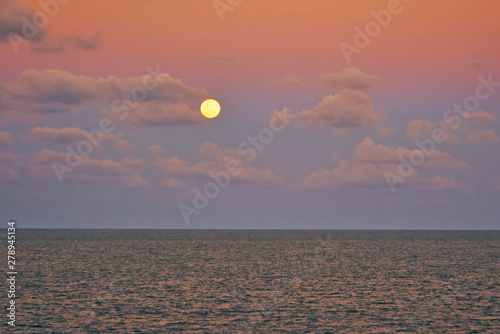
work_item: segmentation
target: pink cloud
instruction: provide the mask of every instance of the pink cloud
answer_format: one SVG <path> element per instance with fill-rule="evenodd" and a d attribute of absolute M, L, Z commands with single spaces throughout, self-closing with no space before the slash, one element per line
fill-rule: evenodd
<path fill-rule="evenodd" d="M 145 164 L 145 163 L 142 159 L 138 158 L 124 158 L 126 159 L 122 159 L 121 163 L 126 166 L 131 168 L 135 168 L 144 166 Z"/>
<path fill-rule="evenodd" d="M 359 188 L 376 190 L 389 191 L 389 187 L 386 180 L 386 172 L 398 173 L 394 165 L 381 165 L 378 167 L 373 164 L 353 161 L 354 160 L 343 160 L 337 168 L 330 170 L 320 169 L 305 177 L 300 187 L 301 189 L 318 190 L 331 190 L 341 188 Z M 451 179 L 445 179 L 438 175 L 431 178 L 421 176 L 416 172 L 404 181 L 403 187 L 408 191 L 432 191 L 455 190 L 465 190 L 464 186 Z"/>
<path fill-rule="evenodd" d="M 21 178 L 14 166 L 21 164 L 20 159 L 14 153 L 8 152 L 2 152 L 0 149 L 0 180 L 7 183 L 16 183 L 21 181 Z"/>
<path fill-rule="evenodd" d="M 339 88 L 357 89 L 359 90 L 372 88 L 380 85 L 383 81 L 379 78 L 375 76 L 369 75 L 363 72 L 355 67 L 350 67 L 345 69 L 338 73 L 334 74 L 330 73 L 323 75 L 322 80 L 328 85 Z"/>
<path fill-rule="evenodd" d="M 46 127 L 42 128 L 38 127 L 31 130 L 31 135 L 36 138 L 42 141 L 53 142 L 63 144 L 75 144 L 82 140 L 87 140 L 84 134 L 84 130 L 79 128 L 63 128 L 59 129 Z"/>
<path fill-rule="evenodd" d="M 174 178 L 170 178 L 163 180 L 161 183 L 162 186 L 168 189 L 173 189 L 177 190 L 182 189 L 187 189 L 187 184 L 181 181 L 173 179 Z"/>
<path fill-rule="evenodd" d="M 33 9 L 18 1 L 8 0 L 2 0 L 0 3 L 0 43 L 9 43 L 9 34 L 15 34 L 19 36 L 23 36 L 23 27 L 25 24 L 22 18 L 32 18 L 35 13 Z M 46 36 L 46 30 L 40 27 L 38 33 L 33 36 L 31 40 L 40 41 Z"/>
<path fill-rule="evenodd" d="M 231 157 L 241 159 L 245 157 L 245 155 L 240 153 L 237 149 L 233 149 L 227 148 L 223 149 L 217 144 L 206 141 L 204 141 L 200 147 L 199 152 L 201 156 L 212 158 L 220 159 L 226 157 L 224 156 Z"/>
<path fill-rule="evenodd" d="M 432 134 L 435 129 L 440 128 L 444 130 L 444 133 L 447 138 L 446 142 L 455 143 L 462 141 L 458 134 L 461 133 L 467 135 L 465 141 L 468 143 L 479 143 L 483 141 L 496 141 L 498 137 L 494 134 L 492 130 L 478 129 L 473 129 L 470 127 L 474 124 L 487 124 L 497 121 L 497 117 L 484 111 L 477 111 L 479 112 L 470 113 L 463 120 L 461 125 L 457 129 L 457 125 L 452 122 L 443 121 L 439 122 L 431 122 L 424 120 L 415 120 L 408 123 L 406 131 L 406 136 L 411 140 L 420 140 L 426 138 L 432 138 Z"/>
<path fill-rule="evenodd" d="M 213 54 L 215 55 L 210 55 L 207 57 L 210 62 L 216 65 L 221 66 L 233 65 L 238 63 L 238 59 L 237 57 L 233 55 L 223 54 Z"/>
<path fill-rule="evenodd" d="M 2 146 L 4 147 L 13 145 L 12 137 L 9 132 L 5 131 L 1 131 L 3 132 L 0 132 L 0 146 Z"/>
<path fill-rule="evenodd" d="M 245 181 L 255 183 L 271 185 L 287 185 L 284 181 L 274 174 L 268 169 L 258 169 L 247 162 L 241 159 L 241 155 L 237 150 L 231 149 L 224 149 L 214 143 L 204 142 L 200 148 L 200 155 L 213 159 L 212 160 L 200 162 L 193 164 L 189 164 L 183 161 L 179 157 L 169 158 L 157 158 L 155 165 L 170 177 L 203 178 L 209 179 L 211 172 L 216 173 L 227 170 L 228 164 L 236 164 L 239 172 L 231 176 L 231 180 Z"/>
<path fill-rule="evenodd" d="M 174 176 L 193 177 L 206 177 L 210 171 L 214 171 L 217 169 L 217 165 L 211 161 L 201 162 L 191 165 L 183 161 L 178 157 L 171 158 L 156 158 L 155 166 L 162 170 L 168 175 Z"/>
<path fill-rule="evenodd" d="M 113 143 L 115 148 L 118 150 L 128 150 L 134 148 L 135 146 L 134 144 L 128 141 L 123 138 L 124 134 L 124 132 L 118 132 L 110 134 L 105 134 L 104 136 L 104 140 Z"/>
<path fill-rule="evenodd" d="M 301 78 L 293 76 L 286 76 L 286 77 L 276 80 L 272 82 L 272 86 L 276 88 L 293 89 L 301 89 L 305 88 L 305 84 Z"/>
<path fill-rule="evenodd" d="M 86 131 L 77 127 L 73 128 L 63 128 L 59 129 L 46 127 L 42 128 L 38 127 L 31 130 L 31 135 L 36 138 L 42 141 L 52 142 L 67 145 L 74 145 L 82 141 L 89 141 L 93 144 L 92 140 L 89 140 L 89 136 L 97 140 L 98 136 L 95 134 L 91 134 L 85 135 Z M 127 150 L 135 147 L 136 146 L 123 138 L 123 132 L 117 132 L 115 133 L 100 133 L 103 141 L 113 143 L 116 149 L 121 150 Z"/>
<path fill-rule="evenodd" d="M 490 123 L 495 122 L 497 121 L 497 117 L 483 110 L 476 112 L 470 114 L 468 121 L 474 123 Z"/>
<path fill-rule="evenodd" d="M 69 47 L 76 49 L 87 50 L 98 50 L 102 48 L 102 33 L 99 32 L 86 36 L 74 34 L 68 35 L 59 35 L 55 37 L 48 33 L 42 40 L 35 42 L 31 44 L 31 51 L 37 53 L 60 53 L 65 51 Z"/>
<path fill-rule="evenodd" d="M 3 109 L 2 111 L 2 107 L 1 96 L 0 97 L 0 111 L 4 118 L 3 120 L 0 120 L 0 126 L 8 126 L 10 122 L 18 122 L 31 125 L 39 122 L 40 116 L 37 114 L 23 114 L 20 112 L 15 110 L 7 109 Z"/>
<path fill-rule="evenodd" d="M 389 136 L 394 133 L 395 129 L 393 128 L 388 127 L 384 127 L 382 128 L 378 128 L 376 133 L 376 137 L 379 138 L 384 138 Z"/>
<path fill-rule="evenodd" d="M 354 186 L 361 187 L 368 186 L 387 187 L 384 175 L 386 170 L 382 168 L 378 168 L 374 165 L 370 163 L 358 162 L 351 160 L 345 160 L 340 162 L 340 166 L 332 170 L 320 169 L 305 177 L 300 188 L 305 189 L 329 189 L 344 186 Z"/>
<path fill-rule="evenodd" d="M 435 150 L 428 158 L 426 165 L 428 167 L 432 167 L 446 169 L 466 169 L 471 168 L 466 162 L 458 161 L 454 158 L 448 153 L 443 152 Z"/>
<path fill-rule="evenodd" d="M 135 108 L 129 109 L 126 114 L 115 114 L 110 110 L 104 110 L 103 112 L 109 117 L 119 122 L 129 126 L 138 128 L 164 126 L 188 125 L 195 124 L 207 124 L 208 122 L 206 118 L 196 109 L 192 109 L 187 105 L 183 103 L 167 104 L 164 102 L 143 102 Z"/>
<path fill-rule="evenodd" d="M 64 174 L 63 177 L 66 180 L 81 181 L 106 182 L 117 183 L 125 187 L 129 187 L 133 188 L 146 186 L 148 182 L 130 168 L 121 163 L 115 162 L 108 159 L 102 160 L 93 159 L 87 156 L 83 156 L 81 163 L 69 172 Z M 47 149 L 43 149 L 32 156 L 28 165 L 28 175 L 35 178 L 56 178 L 52 165 L 52 163 L 56 162 L 62 165 L 66 165 L 67 154 L 62 152 L 55 152 Z"/>
<path fill-rule="evenodd" d="M 153 78 L 149 75 L 121 78 L 113 76 L 96 79 L 82 75 L 78 76 L 66 71 L 56 70 L 39 71 L 30 69 L 22 72 L 18 80 L 5 84 L 0 84 L 0 111 L 11 114 L 17 112 L 38 114 L 75 112 L 84 106 L 93 103 L 104 104 L 110 106 L 111 110 L 104 109 L 104 112 L 115 116 L 119 122 L 138 127 L 192 124 L 203 124 L 207 122 L 196 109 L 203 100 L 209 96 L 205 89 L 189 86 L 165 73 L 160 74 Z M 139 90 L 147 93 L 138 94 Z M 134 93 L 141 98 L 134 98 Z"/>
<path fill-rule="evenodd" d="M 425 154 L 418 150 L 410 150 L 406 148 L 400 147 L 377 145 L 369 138 L 365 138 L 356 149 L 355 153 L 349 158 L 340 162 L 339 166 L 332 170 L 319 169 L 311 174 L 305 177 L 300 187 L 303 189 L 329 189 L 341 187 L 384 188 L 388 188 L 386 177 L 387 171 L 395 175 L 399 174 L 398 169 L 401 162 L 400 157 L 408 161 L 409 155 L 418 153 L 423 156 Z M 410 176 L 405 178 L 405 185 L 414 189 L 426 189 L 430 190 L 445 189 L 457 189 L 460 187 L 454 187 L 455 183 L 440 177 L 431 179 L 420 176 L 417 168 Z M 466 163 L 455 160 L 450 154 L 438 151 L 435 151 L 427 157 L 423 168 L 426 169 L 432 168 L 449 169 L 464 169 L 469 167 Z"/>
<path fill-rule="evenodd" d="M 335 94 L 324 97 L 324 99 L 311 109 L 301 111 L 298 115 L 298 120 L 300 124 L 309 129 L 317 129 L 328 128 L 332 130 L 340 130 L 344 132 L 356 128 L 375 127 L 380 116 L 374 111 L 373 104 L 370 97 L 362 92 L 356 90 L 344 89 Z"/>
<path fill-rule="evenodd" d="M 422 179 L 417 182 L 413 185 L 416 190 L 431 191 L 443 191 L 448 190 L 461 191 L 466 189 L 466 187 L 452 179 L 447 179 L 443 178 L 437 175 L 432 178 L 428 178 Z"/>
<path fill-rule="evenodd" d="M 472 131 L 472 132 L 468 134 L 465 141 L 468 143 L 478 144 L 484 142 L 496 142 L 500 141 L 499 137 L 493 130 L 489 129 L 488 130 L 484 129 L 477 129 Z"/>
<path fill-rule="evenodd" d="M 157 145 L 152 145 L 147 149 L 151 152 L 155 154 L 159 154 L 163 153 L 163 148 L 161 146 Z"/>
<path fill-rule="evenodd" d="M 411 140 L 420 140 L 426 138 L 432 138 L 432 132 L 437 128 L 443 129 L 447 139 L 446 141 L 450 143 L 456 143 L 460 141 L 460 137 L 456 134 L 455 130 L 452 129 L 453 123 L 444 121 L 440 122 L 431 122 L 424 120 L 415 120 L 408 123 L 406 131 L 406 137 Z"/>
<path fill-rule="evenodd" d="M 400 157 L 408 159 L 412 152 L 415 154 L 421 151 L 417 149 L 411 150 L 402 147 L 386 146 L 380 144 L 376 145 L 373 140 L 367 137 L 362 142 L 357 148 L 354 157 L 357 161 L 372 163 L 397 164 L 401 163 Z M 464 169 L 469 168 L 468 164 L 454 159 L 450 154 L 436 150 L 428 156 L 424 154 L 426 158 L 425 166 L 429 167 L 433 167 L 447 169 Z"/>
<path fill-rule="evenodd" d="M 381 85 L 384 82 L 379 78 L 375 76 L 367 74 L 355 67 L 348 67 L 337 73 L 325 73 L 320 78 L 312 80 L 304 80 L 295 76 L 286 76 L 272 82 L 272 86 L 277 88 L 298 89 L 317 89 L 330 88 L 362 90 L 373 88 Z"/>

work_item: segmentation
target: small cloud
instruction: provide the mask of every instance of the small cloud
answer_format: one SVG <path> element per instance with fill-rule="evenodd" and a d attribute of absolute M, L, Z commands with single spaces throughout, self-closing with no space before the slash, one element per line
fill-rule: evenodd
<path fill-rule="evenodd" d="M 174 178 L 170 178 L 163 180 L 161 183 L 162 186 L 168 189 L 187 189 L 187 184 L 181 181 L 173 179 Z"/>
<path fill-rule="evenodd" d="M 447 179 L 443 178 L 437 175 L 432 178 L 424 178 L 419 180 L 412 185 L 416 190 L 429 191 L 444 191 L 448 190 L 455 191 L 465 190 L 465 186 L 459 183 L 452 179 Z"/>
<path fill-rule="evenodd" d="M 151 127 L 170 126 L 201 124 L 208 124 L 207 120 L 198 110 L 192 109 L 187 105 L 181 102 L 168 104 L 160 102 L 143 102 L 133 109 L 131 109 L 127 117 L 120 119 L 109 110 L 104 111 L 105 114 L 128 126 L 139 128 Z"/>
<path fill-rule="evenodd" d="M 35 11 L 31 8 L 18 1 L 10 0 L 0 0 L 0 43 L 9 43 L 9 37 L 12 37 L 14 33 L 19 37 L 26 38 L 30 37 L 30 41 L 38 41 L 43 39 L 47 32 L 42 28 L 38 27 L 38 33 L 32 30 L 26 29 L 26 20 L 33 18 Z"/>
<path fill-rule="evenodd" d="M 163 171 L 168 175 L 178 176 L 183 177 L 206 177 L 210 171 L 213 171 L 217 169 L 217 165 L 213 161 L 200 162 L 193 165 L 189 165 L 176 156 L 172 158 L 156 158 L 155 166 Z"/>
<path fill-rule="evenodd" d="M 411 121 L 407 124 L 406 135 L 407 138 L 414 141 L 419 140 L 426 138 L 432 138 L 432 134 L 435 129 L 439 128 L 443 130 L 444 132 L 443 136 L 445 136 L 447 143 L 455 143 L 460 142 L 460 138 L 453 129 L 453 123 L 444 121 L 440 122 L 431 122 L 424 120 L 415 120 Z"/>
<path fill-rule="evenodd" d="M 3 147 L 14 145 L 13 144 L 12 138 L 9 132 L 5 131 L 1 132 L 0 133 L 0 146 L 4 146 Z"/>
<path fill-rule="evenodd" d="M 394 133 L 395 129 L 393 128 L 387 127 L 383 127 L 385 128 L 378 128 L 376 133 L 376 137 L 379 138 L 384 138 L 389 136 Z"/>
<path fill-rule="evenodd" d="M 97 50 L 102 48 L 102 34 L 101 32 L 97 32 L 88 36 L 75 35 L 69 36 L 70 41 L 73 47 L 76 48 L 86 50 Z"/>
<path fill-rule="evenodd" d="M 317 129 L 328 128 L 332 130 L 340 130 L 340 132 L 345 132 L 355 128 L 375 127 L 380 116 L 375 112 L 371 98 L 359 90 L 343 89 L 336 94 L 324 97 L 324 99 L 311 109 L 301 111 L 298 115 L 298 120 L 301 125 L 310 129 Z"/>
<path fill-rule="evenodd" d="M 83 141 L 89 141 L 96 149 L 100 146 L 100 142 L 108 142 L 113 143 L 116 149 L 121 150 L 127 150 L 135 147 L 136 146 L 123 138 L 123 132 L 104 134 L 100 131 L 98 134 L 88 133 L 84 130 L 76 127 L 74 128 L 61 128 L 61 129 L 45 127 L 44 128 L 38 127 L 31 130 L 31 135 L 36 138 L 42 141 L 50 142 L 67 145 L 75 145 Z M 94 142 L 98 142 L 97 146 Z"/>
<path fill-rule="evenodd" d="M 488 65 L 484 62 L 479 60 L 478 61 L 474 61 L 471 65 L 472 68 L 475 69 L 476 69 L 487 66 Z"/>
<path fill-rule="evenodd" d="M 221 66 L 234 64 L 238 63 L 238 59 L 237 57 L 233 55 L 221 54 L 218 54 L 214 55 L 210 55 L 207 57 L 209 61 L 216 65 Z"/>
<path fill-rule="evenodd" d="M 87 140 L 84 130 L 76 127 L 74 128 L 61 128 L 61 129 L 45 127 L 38 127 L 31 130 L 31 135 L 36 138 L 42 141 L 51 142 L 62 144 L 75 144 L 83 140 Z"/>
<path fill-rule="evenodd" d="M 361 90 L 366 90 L 380 86 L 383 82 L 383 80 L 375 76 L 367 74 L 355 67 L 351 67 L 345 69 L 338 73 L 328 73 L 324 74 L 319 78 L 311 80 L 305 80 L 295 76 L 286 76 L 283 78 L 273 81 L 271 85 L 276 88 L 286 89 L 319 90 L 317 89 L 331 88 Z"/>
<path fill-rule="evenodd" d="M 153 153 L 156 154 L 160 154 L 164 152 L 162 151 L 164 151 L 162 147 L 158 145 L 151 145 L 148 150 Z"/>
<path fill-rule="evenodd" d="M 0 149 L 0 181 L 4 183 L 14 184 L 19 182 L 22 180 L 15 168 L 15 166 L 20 164 L 20 160 L 14 153 L 8 152 L 2 152 Z"/>
<path fill-rule="evenodd" d="M 481 111 L 470 113 L 470 115 L 468 119 L 469 122 L 476 123 L 489 123 L 496 122 L 498 118 L 494 115 L 487 112 L 483 110 L 479 110 Z"/>
<path fill-rule="evenodd" d="M 121 151 L 126 150 L 132 149 L 136 146 L 134 144 L 128 141 L 123 138 L 124 134 L 123 132 L 115 132 L 117 133 L 109 134 L 104 134 L 104 141 L 107 141 L 113 143 L 116 149 Z"/>
<path fill-rule="evenodd" d="M 124 187 L 133 188 L 145 187 L 149 183 L 141 177 L 138 173 L 122 163 L 115 162 L 108 159 L 102 160 L 93 159 L 87 156 L 81 156 L 80 164 L 68 172 L 65 172 L 62 176 L 63 180 L 82 181 L 118 183 Z M 28 175 L 35 178 L 44 179 L 57 177 L 51 164 L 56 162 L 62 165 L 66 165 L 66 159 L 67 153 L 51 151 L 52 150 L 42 149 L 31 157 L 28 167 Z"/>
<path fill-rule="evenodd" d="M 389 164 L 393 164 L 397 165 L 401 163 L 400 157 L 407 159 L 412 153 L 417 154 L 424 154 L 417 149 L 411 150 L 406 148 L 381 145 L 382 144 L 376 145 L 373 140 L 367 137 L 362 142 L 357 148 L 354 157 L 356 161 L 371 163 Z M 470 167 L 464 162 L 455 160 L 450 154 L 436 150 L 434 150 L 433 153 L 426 157 L 426 167 L 448 169 L 466 169 Z"/>
<path fill-rule="evenodd" d="M 443 131 L 443 139 L 444 137 L 448 143 L 456 143 L 461 141 L 459 134 L 466 135 L 465 141 L 469 143 L 479 143 L 483 141 L 497 141 L 497 136 L 492 130 L 480 129 L 474 129 L 475 124 L 489 124 L 497 121 L 497 117 L 483 110 L 477 112 L 469 113 L 460 126 L 451 121 L 431 122 L 424 120 L 418 120 L 410 121 L 407 126 L 406 133 L 407 138 L 414 141 L 426 138 L 433 138 L 433 132 L 437 129 L 441 129 Z"/>
<path fill-rule="evenodd" d="M 28 69 L 22 72 L 18 80 L 4 85 L 0 84 L 0 91 L 2 95 L 0 108 L 17 112 L 23 112 L 39 114 L 42 113 L 50 113 L 69 112 L 74 111 L 76 107 L 85 103 L 98 100 L 101 93 L 98 88 L 95 80 L 87 76 L 77 76 L 65 71 L 55 70 L 50 70 L 40 71 Z"/>
<path fill-rule="evenodd" d="M 65 51 L 68 47 L 76 49 L 87 50 L 98 50 L 102 48 L 102 32 L 98 32 L 87 36 L 77 35 L 75 34 L 66 36 L 62 35 L 55 37 L 48 35 L 43 39 L 39 41 L 35 42 L 31 44 L 31 51 L 37 53 L 60 53 Z"/>
<path fill-rule="evenodd" d="M 386 173 L 392 173 L 398 176 L 399 170 L 399 166 L 401 162 L 400 157 L 408 160 L 408 156 L 418 150 L 411 150 L 401 147 L 393 147 L 381 145 L 377 145 L 369 138 L 365 138 L 362 143 L 358 146 L 354 155 L 347 159 L 340 162 L 339 166 L 333 170 L 319 169 L 305 177 L 300 187 L 301 189 L 324 190 L 343 188 L 356 189 L 354 188 L 371 189 L 379 189 L 388 190 L 388 185 L 386 179 Z M 405 183 L 398 185 L 408 187 L 412 190 L 458 190 L 463 188 L 452 180 L 447 180 L 440 177 L 436 177 L 432 179 L 421 177 L 417 170 L 407 178 Z M 458 169 L 469 168 L 467 164 L 461 161 L 457 161 L 450 155 L 446 153 L 438 151 L 434 151 L 432 155 L 428 156 L 424 168 Z"/>
<path fill-rule="evenodd" d="M 121 163 L 126 166 L 128 167 L 135 168 L 144 166 L 145 164 L 143 160 L 139 158 L 124 158 L 126 159 L 122 159 Z"/>
<path fill-rule="evenodd" d="M 200 147 L 199 152 L 200 156 L 212 158 L 221 160 L 225 157 L 230 157 L 240 159 L 244 158 L 245 154 L 240 153 L 240 151 L 236 149 L 227 148 L 223 149 L 217 144 L 206 141 L 204 141 Z"/>
<path fill-rule="evenodd" d="M 500 140 L 499 136 L 492 130 L 490 129 L 477 129 L 472 131 L 472 132 L 468 134 L 465 140 L 468 143 L 474 144 L 478 144 L 484 142 L 499 142 Z"/>
<path fill-rule="evenodd" d="M 202 101 L 209 97 L 205 89 L 196 87 L 191 87 L 165 73 L 158 74 L 154 80 L 150 75 L 134 77 L 119 78 L 114 76 L 96 79 L 83 75 L 77 76 L 66 71 L 54 70 L 39 71 L 35 70 L 24 70 L 18 80 L 5 84 L 0 84 L 0 110 L 4 115 L 8 115 L 13 119 L 22 119 L 21 113 L 33 114 L 37 115 L 48 113 L 64 113 L 75 112 L 84 106 L 93 103 L 106 105 L 112 110 L 106 109 L 102 112 L 120 123 L 137 127 L 149 127 L 173 125 L 198 124 L 204 124 L 209 123 L 197 109 Z M 143 87 L 145 82 L 155 87 L 147 91 L 146 99 L 139 101 L 132 101 L 134 107 L 123 100 L 123 96 L 130 95 L 132 90 L 137 87 Z M 110 106 L 110 100 L 115 102 Z"/>
<path fill-rule="evenodd" d="M 67 40 L 62 35 L 57 37 L 47 37 L 37 42 L 31 42 L 30 47 L 31 51 L 35 53 L 61 53 L 65 51 L 67 43 Z"/>
<path fill-rule="evenodd" d="M 381 168 L 369 163 L 358 162 L 351 160 L 345 160 L 340 162 L 340 166 L 332 170 L 319 169 L 305 177 L 300 187 L 301 189 L 322 190 L 350 187 L 363 188 L 367 187 L 371 188 L 375 187 L 382 188 L 387 186 L 384 175 L 385 169 Z"/>
<path fill-rule="evenodd" d="M 341 88 L 365 90 L 379 86 L 383 81 L 379 78 L 375 76 L 369 75 L 354 67 L 350 67 L 345 69 L 340 72 L 335 74 L 329 73 L 323 75 L 322 79 L 326 84 L 337 88 Z"/>
<path fill-rule="evenodd" d="M 300 78 L 292 76 L 287 76 L 283 78 L 273 81 L 271 85 L 274 87 L 279 88 L 293 88 L 295 89 L 304 88 L 304 83 Z"/>
<path fill-rule="evenodd" d="M 99 32 L 86 36 L 79 35 L 75 34 L 66 36 L 61 35 L 53 38 L 43 27 L 40 27 L 33 22 L 33 18 L 36 14 L 35 10 L 25 5 L 18 1 L 8 0 L 0 0 L 0 43 L 7 43 L 11 42 L 16 52 L 20 44 L 25 44 L 22 42 L 30 42 L 30 48 L 32 52 L 41 53 L 60 53 L 65 51 L 68 46 L 75 49 L 88 50 L 96 50 L 102 48 L 102 34 Z"/>
<path fill-rule="evenodd" d="M 211 160 L 190 164 L 182 160 L 178 157 L 168 158 L 157 158 L 155 164 L 156 167 L 163 171 L 166 175 L 176 177 L 212 180 L 210 173 L 218 173 L 226 170 L 229 163 L 236 165 L 237 172 L 231 176 L 231 180 L 238 181 L 244 181 L 262 185 L 269 185 L 282 186 L 287 184 L 268 169 L 258 169 L 241 158 L 243 155 L 234 149 L 224 149 L 216 144 L 208 142 L 204 142 L 200 148 L 200 155 L 210 158 Z"/>

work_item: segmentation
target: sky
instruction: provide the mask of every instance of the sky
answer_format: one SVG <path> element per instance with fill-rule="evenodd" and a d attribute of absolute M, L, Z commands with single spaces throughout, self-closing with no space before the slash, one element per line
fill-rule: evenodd
<path fill-rule="evenodd" d="M 368 0 L 364 1 L 330 0 L 90 0 L 0 1 L 0 220 L 17 219 L 19 227 L 29 228 L 238 229 L 500 229 L 500 88 L 499 1 L 490 0 Z M 207 119 L 199 112 L 202 101 L 215 98 L 222 108 L 217 118 Z"/>

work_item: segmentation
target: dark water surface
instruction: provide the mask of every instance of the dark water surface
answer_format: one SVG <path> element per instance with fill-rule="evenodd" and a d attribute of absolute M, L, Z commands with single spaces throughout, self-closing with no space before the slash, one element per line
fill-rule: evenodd
<path fill-rule="evenodd" d="M 13 332 L 32 333 L 354 333 L 386 333 L 409 332 L 434 333 L 500 333 L 500 232 L 434 231 L 185 231 L 83 230 L 19 230 L 17 234 L 17 325 Z M 0 332 L 11 332 L 3 322 Z"/>

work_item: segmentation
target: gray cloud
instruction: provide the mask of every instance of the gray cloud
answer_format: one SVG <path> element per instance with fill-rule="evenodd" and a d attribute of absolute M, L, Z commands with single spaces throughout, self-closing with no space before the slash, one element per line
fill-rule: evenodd
<path fill-rule="evenodd" d="M 14 111 L 37 114 L 74 112 L 84 105 L 91 103 L 105 104 L 112 107 L 104 111 L 107 115 L 112 115 L 121 122 L 131 126 L 142 127 L 187 124 L 202 124 L 207 122 L 196 109 L 203 100 L 209 97 L 205 89 L 187 86 L 181 80 L 172 78 L 168 73 L 160 74 L 154 79 L 149 75 L 134 77 L 120 78 L 113 76 L 96 79 L 83 75 L 78 76 L 65 71 L 55 70 L 38 71 L 34 70 L 27 70 L 22 73 L 17 81 L 6 84 L 0 86 L 0 111 Z M 157 86 L 148 90 L 146 96 L 134 100 L 134 93 L 144 89 L 144 84 Z M 126 118 L 118 117 L 117 110 L 126 110 Z M 126 98 L 131 102 L 127 104 Z"/>
<path fill-rule="evenodd" d="M 361 90 L 373 88 L 381 84 L 383 81 L 379 78 L 375 76 L 369 75 L 354 67 L 350 67 L 345 69 L 338 73 L 334 74 L 330 73 L 323 75 L 323 79 L 326 84 L 339 88 L 357 89 Z"/>
<path fill-rule="evenodd" d="M 317 129 L 328 128 L 332 130 L 348 131 L 354 128 L 375 127 L 380 116 L 375 112 L 371 98 L 362 92 L 356 90 L 344 89 L 335 94 L 327 96 L 313 108 L 301 111 L 298 115 L 298 122 L 303 126 L 310 129 Z"/>
<path fill-rule="evenodd" d="M 238 62 L 238 58 L 237 57 L 233 55 L 221 54 L 217 54 L 215 55 L 209 55 L 208 57 L 209 61 L 216 65 L 222 66 L 225 65 L 234 64 Z"/>
<path fill-rule="evenodd" d="M 12 137 L 10 133 L 6 131 L 2 131 L 1 133 L 0 131 L 0 146 L 9 146 L 13 145 Z"/>
<path fill-rule="evenodd" d="M 144 179 L 136 172 L 125 164 L 112 161 L 108 159 L 102 160 L 93 159 L 87 156 L 83 156 L 81 164 L 70 173 L 64 173 L 64 180 L 81 181 L 118 183 L 124 187 L 133 188 L 137 188 L 147 186 L 148 182 Z M 66 153 L 43 149 L 31 157 L 28 167 L 28 175 L 39 179 L 54 178 L 54 173 L 52 165 L 55 161 L 62 165 L 66 164 Z"/>
<path fill-rule="evenodd" d="M 36 53 L 60 53 L 65 51 L 68 47 L 76 49 L 89 50 L 98 50 L 102 48 L 102 32 L 98 32 L 87 36 L 78 35 L 74 34 L 74 35 L 63 36 L 53 37 L 49 35 L 45 38 L 37 42 L 31 43 L 31 50 Z"/>
<path fill-rule="evenodd" d="M 19 157 L 13 153 L 9 152 L 2 152 L 0 149 L 0 180 L 4 183 L 17 183 L 22 180 L 14 166 L 21 164 L 20 163 Z"/>
<path fill-rule="evenodd" d="M 38 127 L 31 130 L 31 135 L 36 138 L 42 141 L 51 142 L 68 145 L 74 145 L 82 141 L 88 141 L 88 138 L 85 134 L 84 130 L 76 127 L 74 128 L 63 128 L 59 129 L 46 127 L 42 128 Z M 102 140 L 105 142 L 113 143 L 116 149 L 121 150 L 132 149 L 135 145 L 122 138 L 124 133 L 120 132 L 104 134 Z"/>
<path fill-rule="evenodd" d="M 22 37 L 26 35 L 29 23 L 35 13 L 35 11 L 29 7 L 17 1 L 9 0 L 0 0 L 0 43 L 9 43 L 9 35 L 14 34 Z M 38 41 L 44 38 L 46 34 L 45 30 L 41 28 L 37 28 L 38 32 L 30 39 Z"/>
<path fill-rule="evenodd" d="M 287 76 L 272 82 L 272 86 L 279 88 L 290 88 L 311 90 L 327 88 L 348 89 L 365 90 L 377 87 L 383 83 L 383 80 L 375 76 L 367 74 L 355 67 L 350 67 L 344 69 L 338 73 L 328 73 L 324 74 L 320 77 L 313 80 L 306 80 L 293 76 Z"/>

